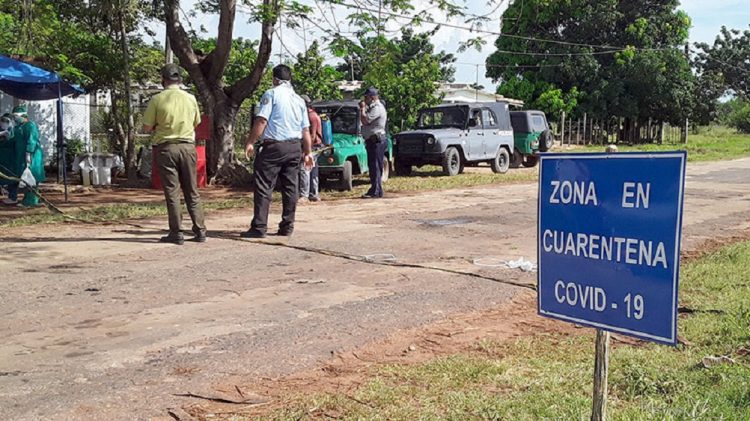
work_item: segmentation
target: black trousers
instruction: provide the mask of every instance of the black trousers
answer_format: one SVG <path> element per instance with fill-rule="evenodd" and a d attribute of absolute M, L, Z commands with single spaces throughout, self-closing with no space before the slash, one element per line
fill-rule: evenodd
<path fill-rule="evenodd" d="M 383 197 L 382 182 L 383 165 L 385 152 L 387 146 L 387 142 L 384 137 L 373 136 L 366 140 L 366 147 L 368 163 L 369 175 L 371 186 L 366 194 L 375 197 Z"/>
<path fill-rule="evenodd" d="M 282 219 L 279 226 L 280 230 L 293 230 L 298 194 L 298 182 L 301 157 L 301 143 L 297 142 L 277 142 L 263 145 L 255 158 L 254 165 L 255 188 L 254 195 L 254 215 L 252 220 L 251 229 L 265 233 L 267 230 L 269 209 L 272 197 L 272 193 L 278 177 L 281 177 L 282 210 Z"/>

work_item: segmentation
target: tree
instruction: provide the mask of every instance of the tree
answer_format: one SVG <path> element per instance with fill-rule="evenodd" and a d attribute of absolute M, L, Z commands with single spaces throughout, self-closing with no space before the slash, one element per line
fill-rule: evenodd
<path fill-rule="evenodd" d="M 0 27 L 8 30 L 11 36 L 8 40 L 0 35 L 0 47 L 19 55 L 32 58 L 36 63 L 57 72 L 65 79 L 79 84 L 88 91 L 107 90 L 111 93 L 112 103 L 111 114 L 116 140 L 116 150 L 125 157 L 125 165 L 130 179 L 135 179 L 135 152 L 134 125 L 131 111 L 129 90 L 133 80 L 144 81 L 144 75 L 157 75 L 160 62 L 155 56 L 161 56 L 160 48 L 144 44 L 137 30 L 140 22 L 147 17 L 142 10 L 148 10 L 146 0 L 106 0 L 96 1 L 74 0 L 40 0 L 28 4 L 34 10 L 25 15 L 16 7 L 0 6 Z"/>
<path fill-rule="evenodd" d="M 361 77 L 364 83 L 362 91 L 369 86 L 376 86 L 389 111 L 389 130 L 394 133 L 413 126 L 420 109 L 438 104 L 441 100 L 437 93 L 440 82 L 451 81 L 455 70 L 452 65 L 455 61 L 455 56 L 441 51 L 436 53 L 430 39 L 434 35 L 434 31 L 417 34 L 410 28 L 404 28 L 400 34 L 400 38 L 390 40 L 383 36 L 363 36 L 356 40 L 338 38 L 331 43 L 331 49 L 337 56 L 346 58 L 355 64 L 355 77 Z M 341 71 L 346 70 L 346 63 L 336 68 Z"/>
<path fill-rule="evenodd" d="M 455 56 L 444 51 L 436 52 L 431 40 L 440 27 L 421 33 L 415 33 L 411 27 L 404 27 L 400 33 L 400 38 L 389 40 L 382 36 L 361 36 L 354 40 L 343 37 L 335 37 L 329 47 L 336 56 L 344 58 L 345 62 L 338 65 L 335 69 L 354 80 L 363 80 L 374 64 L 379 62 L 382 54 L 394 55 L 396 64 L 401 65 L 427 55 L 433 56 L 440 64 L 441 69 L 440 82 L 450 82 L 454 81 L 455 69 L 452 64 L 457 60 Z M 379 54 L 372 54 L 375 50 Z"/>
<path fill-rule="evenodd" d="M 710 75 L 723 83 L 724 93 L 736 95 L 745 99 L 750 99 L 750 30 L 741 31 L 736 29 L 729 29 L 722 27 L 713 44 L 701 43 L 696 43 L 697 55 L 695 60 L 696 66 L 702 75 Z"/>
<path fill-rule="evenodd" d="M 332 100 L 341 98 L 341 93 L 336 82 L 344 76 L 333 67 L 324 63 L 324 59 L 319 50 L 319 44 L 315 40 L 310 46 L 305 53 L 297 55 L 296 60 L 292 65 L 293 69 L 293 83 L 295 90 L 298 94 L 306 94 L 313 100 Z"/>
<path fill-rule="evenodd" d="M 746 101 L 750 100 L 750 44 L 750 30 L 743 31 L 722 27 L 713 44 L 701 43 L 695 43 L 696 51 L 694 62 L 694 67 L 698 76 L 696 85 L 695 102 L 692 117 L 701 123 L 706 124 L 716 118 L 717 109 L 719 105 L 719 100 L 722 96 L 731 95 Z"/>
<path fill-rule="evenodd" d="M 541 108 L 554 116 L 562 111 L 572 110 L 602 118 L 617 116 L 637 121 L 652 118 L 682 123 L 693 105 L 693 78 L 684 47 L 691 21 L 685 13 L 677 10 L 678 0 L 572 0 L 564 2 L 552 2 L 545 0 L 526 0 L 512 3 L 503 15 L 503 33 L 494 44 L 498 50 L 487 58 L 487 76 L 501 83 L 498 93 L 524 100 L 528 106 Z"/>
<path fill-rule="evenodd" d="M 173 50 L 181 65 L 188 73 L 206 113 L 211 118 L 213 137 L 207 146 L 208 172 L 211 179 L 219 178 L 230 183 L 247 183 L 247 170 L 237 162 L 234 153 L 234 140 L 233 131 L 237 113 L 243 101 L 252 95 L 260 86 L 271 52 L 273 31 L 280 12 L 285 8 L 284 3 L 277 0 L 263 0 L 259 5 L 253 5 L 253 20 L 261 23 L 260 39 L 256 56 L 250 71 L 239 79 L 230 84 L 225 78 L 228 69 L 232 48 L 233 32 L 237 9 L 237 0 L 218 0 L 201 4 L 203 9 L 219 13 L 218 33 L 214 48 L 208 52 L 197 51 L 194 45 L 195 40 L 184 28 L 180 20 L 180 11 L 179 0 L 164 0 L 167 33 Z M 287 8 L 291 14 L 301 10 L 301 6 L 294 4 Z"/>

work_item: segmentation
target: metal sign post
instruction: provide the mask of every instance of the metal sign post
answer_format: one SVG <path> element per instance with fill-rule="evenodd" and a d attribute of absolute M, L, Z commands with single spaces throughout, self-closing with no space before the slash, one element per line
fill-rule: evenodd
<path fill-rule="evenodd" d="M 597 328 L 593 409 L 592 420 L 603 420 L 606 414 L 607 376 L 610 331 L 664 344 L 677 345 L 677 304 L 682 213 L 686 152 L 664 152 L 660 153 L 621 153 L 543 154 L 540 159 L 538 249 L 538 310 L 540 315 Z"/>

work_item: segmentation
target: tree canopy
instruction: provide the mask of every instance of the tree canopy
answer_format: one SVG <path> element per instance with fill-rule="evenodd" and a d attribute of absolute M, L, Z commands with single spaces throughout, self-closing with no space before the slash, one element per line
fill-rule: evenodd
<path fill-rule="evenodd" d="M 684 12 L 677 10 L 678 0 L 573 0 L 562 2 L 551 2 L 547 0 L 514 1 L 503 15 L 502 34 L 495 43 L 497 50 L 487 58 L 487 76 L 501 83 L 498 93 L 523 100 L 531 107 L 540 108 L 556 117 L 562 111 L 585 112 L 602 117 L 617 116 L 639 119 L 654 118 L 678 122 L 692 106 L 693 77 L 684 48 L 691 20 Z"/>

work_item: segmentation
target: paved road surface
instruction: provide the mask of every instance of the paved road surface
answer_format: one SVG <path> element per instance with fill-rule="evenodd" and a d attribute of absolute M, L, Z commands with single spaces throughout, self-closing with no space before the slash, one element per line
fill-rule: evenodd
<path fill-rule="evenodd" d="M 121 226 L 98 227 L 70 225 L 3 230 L 0 237 L 0 406 L 3 419 L 114 419 L 133 420 L 165 415 L 165 408 L 187 403 L 173 393 L 205 391 L 227 379 L 279 375 L 314 366 L 330 357 L 332 351 L 351 348 L 385 336 L 396 329 L 427 324 L 452 314 L 492 308 L 512 297 L 520 289 L 500 282 L 427 269 L 379 266 L 278 246 L 218 238 L 245 230 L 251 217 L 244 212 L 213 213 L 208 220 L 212 238 L 204 245 L 189 243 L 182 247 L 155 243 L 165 218 L 144 222 L 144 228 Z M 358 200 L 323 203 L 300 208 L 295 236 L 285 242 L 297 246 L 306 246 L 358 255 L 393 254 L 398 261 L 476 273 L 500 280 L 534 284 L 534 275 L 514 270 L 476 266 L 473 261 L 484 256 L 504 260 L 524 257 L 535 261 L 536 184 L 519 184 L 444 191 L 372 201 Z M 750 158 L 713 164 L 689 165 L 684 220 L 684 248 L 694 248 L 710 237 L 731 235 L 750 226 Z"/>

